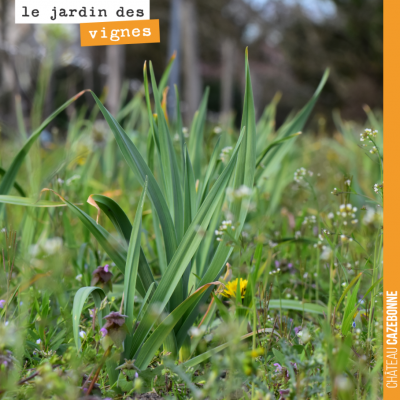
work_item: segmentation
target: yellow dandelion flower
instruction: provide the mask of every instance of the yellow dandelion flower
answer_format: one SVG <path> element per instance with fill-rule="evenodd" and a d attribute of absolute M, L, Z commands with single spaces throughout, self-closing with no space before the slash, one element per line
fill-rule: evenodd
<path fill-rule="evenodd" d="M 227 298 L 236 297 L 238 281 L 238 278 L 234 280 L 229 282 L 225 285 L 225 289 L 222 293 L 223 296 Z M 241 298 L 244 298 L 248 282 L 247 280 L 241 279 L 240 282 L 240 288 Z"/>

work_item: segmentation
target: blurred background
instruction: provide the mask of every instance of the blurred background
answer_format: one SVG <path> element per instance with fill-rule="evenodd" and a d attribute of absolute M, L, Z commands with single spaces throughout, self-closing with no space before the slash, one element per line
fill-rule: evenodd
<path fill-rule="evenodd" d="M 208 119 L 219 123 L 224 117 L 237 124 L 240 120 L 244 86 L 244 52 L 248 45 L 257 116 L 261 115 L 266 105 L 276 96 L 280 97 L 276 121 L 278 126 L 293 109 L 299 109 L 310 98 L 326 68 L 330 67 L 331 75 L 310 122 L 317 132 L 329 131 L 333 125 L 332 110 L 339 110 L 343 118 L 361 122 L 365 120 L 365 105 L 378 110 L 382 109 L 383 63 L 383 1 L 376 0 L 151 0 L 151 18 L 161 20 L 161 43 L 123 46 L 89 47 L 80 48 L 79 25 L 14 25 L 14 1 L 0 0 L 0 124 L 3 135 L 11 134 L 17 130 L 16 99 L 19 103 L 28 128 L 32 129 L 67 99 L 85 88 L 91 88 L 99 95 L 103 95 L 108 108 L 115 114 L 123 102 L 129 101 L 142 87 L 144 60 L 152 60 L 157 77 L 160 78 L 172 54 L 176 51 L 176 57 L 168 86 L 178 85 L 181 96 L 181 108 L 185 121 L 190 121 L 198 107 L 205 87 L 209 87 Z M 72 107 L 92 107 L 93 102 L 89 94 Z M 169 114 L 173 117 L 175 100 L 174 91 L 170 90 L 168 96 Z M 56 121 L 61 129 L 67 122 L 71 107 Z"/>

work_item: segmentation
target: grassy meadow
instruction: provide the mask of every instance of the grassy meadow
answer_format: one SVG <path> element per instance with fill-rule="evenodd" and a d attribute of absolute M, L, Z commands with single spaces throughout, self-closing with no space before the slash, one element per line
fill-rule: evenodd
<path fill-rule="evenodd" d="M 241 130 L 228 123 L 216 125 L 207 120 L 207 90 L 192 123 L 184 127 L 177 98 L 177 116 L 167 115 L 165 102 L 169 68 L 157 83 L 150 63 L 144 66 L 143 88 L 129 102 L 122 92 L 120 112 L 112 116 L 103 105 L 105 98 L 90 92 L 78 94 L 47 119 L 42 118 L 28 135 L 17 100 L 18 136 L 0 136 L 0 248 L 3 252 L 0 273 L 0 398 L 5 399 L 114 399 L 145 398 L 208 399 L 382 399 L 382 116 L 365 107 L 365 126 L 342 120 L 338 112 L 333 112 L 336 127 L 332 132 L 303 130 L 328 77 L 327 71 L 309 102 L 291 114 L 277 130 L 274 120 L 280 97 L 276 96 L 256 121 L 249 66 L 246 57 L 246 81 Z M 51 121 L 70 106 L 67 130 L 63 135 Z M 97 104 L 91 109 L 72 109 L 79 96 L 92 96 Z"/>

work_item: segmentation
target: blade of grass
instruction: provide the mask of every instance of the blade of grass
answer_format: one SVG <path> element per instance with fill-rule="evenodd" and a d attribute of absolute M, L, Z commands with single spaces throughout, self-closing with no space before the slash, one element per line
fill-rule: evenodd
<path fill-rule="evenodd" d="M 147 190 L 147 179 L 146 179 L 144 188 L 140 198 L 132 228 L 131 238 L 129 244 L 124 277 L 124 288 L 123 292 L 124 296 L 124 312 L 127 316 L 126 323 L 130 332 L 133 330 L 134 316 L 134 310 L 136 287 L 136 283 L 138 272 L 140 250 L 142 218 L 143 208 Z M 124 349 L 130 349 L 132 336 L 127 334 L 124 344 Z"/>
<path fill-rule="evenodd" d="M 171 70 L 172 67 L 176 57 L 176 51 L 175 51 L 170 58 L 170 59 L 164 72 L 160 80 L 158 91 L 161 95 L 162 94 L 167 85 Z"/>
<path fill-rule="evenodd" d="M 193 163 L 194 174 L 196 179 L 200 179 L 202 159 L 203 155 L 202 150 L 203 146 L 204 130 L 207 114 L 207 108 L 209 93 L 209 88 L 207 87 L 205 91 L 197 114 L 193 121 L 190 132 L 189 143 L 189 152 L 191 159 Z"/>
<path fill-rule="evenodd" d="M 79 329 L 80 319 L 84 305 L 89 296 L 92 296 L 97 310 L 97 318 L 99 326 L 103 326 L 103 317 L 109 313 L 108 304 L 102 311 L 100 308 L 101 302 L 106 297 L 104 292 L 101 288 L 95 287 L 85 287 L 78 290 L 74 297 L 72 316 L 73 328 L 73 332 L 75 344 L 78 351 L 81 351 L 81 343 L 79 333 Z"/>
<path fill-rule="evenodd" d="M 0 204 L 9 204 L 22 206 L 29 207 L 66 207 L 65 203 L 42 200 L 38 200 L 24 197 L 13 196 L 7 195 L 0 195 Z"/>

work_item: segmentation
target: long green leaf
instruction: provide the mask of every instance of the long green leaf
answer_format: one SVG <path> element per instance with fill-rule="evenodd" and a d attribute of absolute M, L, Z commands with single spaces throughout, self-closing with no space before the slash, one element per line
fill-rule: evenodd
<path fill-rule="evenodd" d="M 136 175 L 143 187 L 146 176 L 148 177 L 148 190 L 149 196 L 157 212 L 163 232 L 163 236 L 165 244 L 167 259 L 170 260 L 175 252 L 177 245 L 175 229 L 166 201 L 153 174 L 145 162 L 137 148 L 129 138 L 122 128 L 103 105 L 95 94 L 91 92 L 93 97 L 101 111 L 112 131 L 119 147 L 128 165 Z"/>
<path fill-rule="evenodd" d="M 95 287 L 85 287 L 78 290 L 74 298 L 72 316 L 73 328 L 73 332 L 75 344 L 78 351 L 82 350 L 81 349 L 81 343 L 79 333 L 79 329 L 80 319 L 84 305 L 89 296 L 92 296 L 97 310 L 97 317 L 99 326 L 103 326 L 103 317 L 109 313 L 109 309 L 108 305 L 103 309 L 105 310 L 100 310 L 100 305 L 103 299 L 106 297 L 104 292 L 101 288 Z"/>
<path fill-rule="evenodd" d="M 88 203 L 103 211 L 107 216 L 110 220 L 117 231 L 121 236 L 123 238 L 124 238 L 128 244 L 130 239 L 132 228 L 132 226 L 127 216 L 120 206 L 112 199 L 106 196 L 93 194 L 88 198 Z M 94 202 L 93 204 L 92 199 Z"/>
<path fill-rule="evenodd" d="M 350 329 L 354 314 L 357 310 L 357 296 L 359 288 L 361 281 L 361 279 L 359 279 L 347 301 L 343 316 L 341 330 L 343 335 L 346 336 Z"/>
<path fill-rule="evenodd" d="M 284 300 L 270 300 L 269 305 L 269 309 L 281 309 L 279 308 L 290 310 L 300 311 L 312 313 L 323 314 L 327 312 L 327 308 L 318 304 L 310 303 L 303 303 L 300 301 L 282 299 Z"/>
<path fill-rule="evenodd" d="M 42 200 L 37 200 L 29 198 L 23 197 L 14 196 L 6 195 L 0 195 L 0 204 L 9 204 L 22 206 L 29 207 L 40 207 L 44 208 L 51 207 L 66 207 L 65 203 Z"/>
<path fill-rule="evenodd" d="M 198 112 L 193 121 L 190 132 L 189 145 L 189 153 L 191 158 L 196 179 L 200 178 L 203 153 L 202 152 L 203 144 L 204 130 L 207 114 L 207 108 L 209 93 L 209 88 L 207 87 L 203 96 Z"/>
<path fill-rule="evenodd" d="M 124 279 L 124 311 L 127 316 L 126 322 L 130 333 L 133 329 L 134 317 L 134 307 L 135 301 L 136 283 L 138 272 L 140 250 L 142 218 L 143 208 L 147 190 L 147 179 L 138 205 L 134 221 L 127 255 Z M 125 349 L 130 349 L 132 335 L 127 335 L 125 342 Z"/>
<path fill-rule="evenodd" d="M 184 171 L 185 155 L 185 142 L 183 132 L 183 125 L 181 112 L 180 105 L 180 97 L 178 89 L 176 85 L 174 85 L 176 100 L 176 130 L 178 134 L 180 142 L 181 156 L 181 161 L 182 171 Z"/>
<path fill-rule="evenodd" d="M 243 185 L 252 188 L 254 183 L 256 156 L 256 127 L 254 103 L 253 93 L 251 83 L 250 70 L 248 60 L 248 53 L 246 49 L 245 70 L 246 68 L 246 84 L 242 122 L 242 134 L 245 133 L 245 140 L 239 152 L 235 175 L 234 187 L 237 188 Z M 205 272 L 199 284 L 201 286 L 216 279 L 220 274 L 225 266 L 232 251 L 232 247 L 221 242 L 218 247 L 211 262 Z M 247 215 L 248 205 L 246 202 L 238 201 L 232 205 L 232 212 L 235 219 L 234 223 L 236 227 L 235 232 L 236 239 L 240 234 Z M 178 347 L 182 344 L 187 331 L 194 322 L 198 315 L 199 310 L 198 303 L 188 311 L 184 317 L 184 321 L 177 335 L 177 341 Z"/>
<path fill-rule="evenodd" d="M 165 88 L 166 88 L 172 67 L 176 57 L 176 52 L 174 52 L 170 58 L 170 59 L 164 72 L 160 80 L 159 86 L 158 89 L 159 93 L 162 95 Z"/>
<path fill-rule="evenodd" d="M 256 158 L 256 126 L 254 102 L 248 58 L 248 51 L 246 50 L 245 68 L 246 72 L 246 84 L 244 104 L 241 126 L 246 131 L 246 140 L 239 153 L 237 167 L 236 165 L 234 188 L 237 189 L 243 185 L 253 189 L 255 172 Z M 248 202 L 240 201 L 242 200 L 233 202 L 232 210 L 235 220 L 235 224 L 239 223 L 239 226 L 236 226 L 236 238 L 239 236 L 247 214 L 248 208 Z"/>
<path fill-rule="evenodd" d="M 172 216 L 174 220 L 177 243 L 181 242 L 184 232 L 184 217 L 183 196 L 181 182 L 182 182 L 175 153 L 168 128 L 167 122 L 161 104 L 152 64 L 150 61 L 150 73 L 155 102 L 158 118 L 158 135 L 160 143 L 159 153 L 162 170 L 162 177 L 166 191 L 167 199 Z M 171 298 L 171 309 L 176 308 L 184 299 L 183 281 L 179 281 L 175 289 Z M 167 262 L 172 261 L 167 256 Z"/>
<path fill-rule="evenodd" d="M 224 194 L 227 185 L 230 179 L 236 163 L 237 154 L 243 138 L 243 132 L 238 141 L 230 161 L 211 190 L 192 222 L 184 236 L 176 252 L 160 282 L 151 300 L 151 305 L 157 305 L 158 313 L 164 309 L 194 254 L 202 240 L 202 236 L 201 232 L 206 230 L 212 216 L 220 199 Z M 154 323 L 154 319 L 144 318 L 134 335 L 131 357 L 134 355 L 141 345 Z"/>
<path fill-rule="evenodd" d="M 150 61 L 150 72 L 154 97 L 158 118 L 158 129 L 160 145 L 160 159 L 162 167 L 163 175 L 162 179 L 164 180 L 170 210 L 174 220 L 177 240 L 179 243 L 183 236 L 183 197 L 181 184 L 182 180 L 180 175 L 177 161 L 166 119 L 161 104 L 158 91 L 152 64 Z"/>
<path fill-rule="evenodd" d="M 164 319 L 146 341 L 140 350 L 135 362 L 135 365 L 142 370 L 146 368 L 151 361 L 154 355 L 164 341 L 189 307 L 196 302 L 199 297 L 211 286 L 220 284 L 220 282 L 214 282 L 200 288 L 184 301 L 169 315 Z"/>
<path fill-rule="evenodd" d="M 215 172 L 216 165 L 218 160 L 218 157 L 220 153 L 220 141 L 221 137 L 219 137 L 216 144 L 215 145 L 212 155 L 208 164 L 205 176 L 199 192 L 200 194 L 198 197 L 198 206 L 200 206 L 204 200 L 210 183 L 210 180 Z"/>
<path fill-rule="evenodd" d="M 265 150 L 263 150 L 257 159 L 256 167 L 258 167 L 262 162 L 262 161 L 264 158 L 272 148 L 273 148 L 280 145 L 286 141 L 292 138 L 294 138 L 300 135 L 302 133 L 300 132 L 293 134 L 283 138 L 275 141 L 266 147 Z"/>
<path fill-rule="evenodd" d="M 359 273 L 350 283 L 345 289 L 342 294 L 342 295 L 336 305 L 336 310 L 339 310 L 340 305 L 343 300 L 348 292 L 349 292 L 351 288 L 355 285 L 358 280 L 362 275 L 362 273 Z"/>

